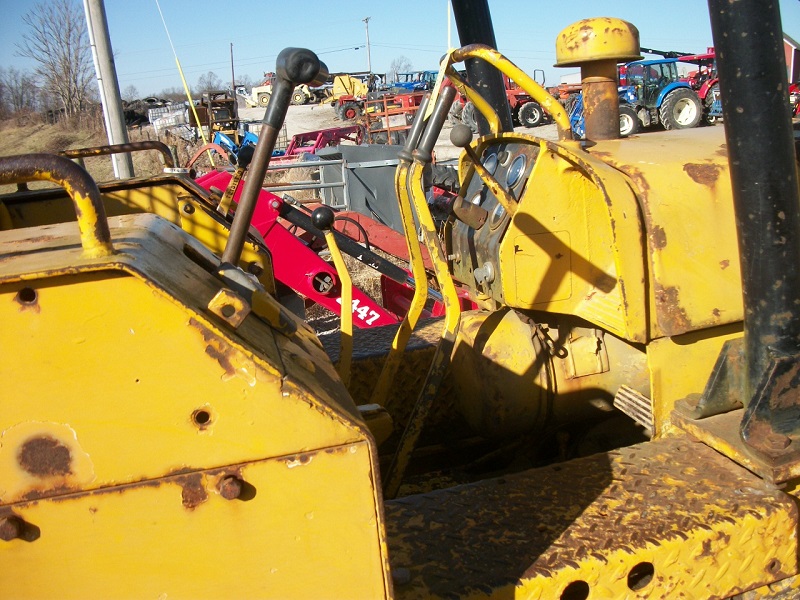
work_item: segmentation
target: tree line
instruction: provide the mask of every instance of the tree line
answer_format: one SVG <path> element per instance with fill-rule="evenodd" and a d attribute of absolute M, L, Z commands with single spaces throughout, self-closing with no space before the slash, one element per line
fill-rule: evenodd
<path fill-rule="evenodd" d="M 37 113 L 75 118 L 87 111 L 95 112 L 99 102 L 99 97 L 85 16 L 80 3 L 73 0 L 53 0 L 35 4 L 23 17 L 25 30 L 16 46 L 18 56 L 31 59 L 35 67 L 32 71 L 0 66 L 0 119 Z M 230 83 L 226 84 L 214 73 L 210 71 L 199 77 L 194 93 L 228 88 Z M 186 99 L 182 86 L 163 89 L 158 98 L 179 102 Z M 135 86 L 129 85 L 121 91 L 122 101 L 133 102 L 140 98 Z M 248 76 L 237 79 L 237 85 L 252 86 L 252 82 Z"/>

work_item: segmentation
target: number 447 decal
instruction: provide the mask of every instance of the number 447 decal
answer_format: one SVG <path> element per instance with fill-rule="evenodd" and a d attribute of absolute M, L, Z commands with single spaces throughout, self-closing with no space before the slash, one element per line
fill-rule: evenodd
<path fill-rule="evenodd" d="M 380 316 L 380 314 L 373 310 L 366 304 L 360 305 L 360 299 L 352 299 L 352 313 L 368 325 L 372 325 Z M 336 302 L 341 305 L 341 298 L 337 298 Z"/>

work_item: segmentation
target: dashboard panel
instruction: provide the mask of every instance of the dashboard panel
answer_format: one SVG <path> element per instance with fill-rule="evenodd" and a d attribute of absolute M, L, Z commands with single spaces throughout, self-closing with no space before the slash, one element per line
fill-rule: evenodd
<path fill-rule="evenodd" d="M 457 219 L 452 227 L 450 245 L 452 273 L 455 279 L 500 303 L 504 302 L 499 260 L 499 247 L 510 221 L 510 216 L 489 185 L 475 171 L 463 196 L 464 202 L 485 209 L 485 222 L 474 227 Z M 480 156 L 481 163 L 488 173 L 493 176 L 498 186 L 506 191 L 518 203 L 523 196 L 533 167 L 539 155 L 540 147 L 535 143 L 516 140 L 499 142 L 485 147 Z"/>

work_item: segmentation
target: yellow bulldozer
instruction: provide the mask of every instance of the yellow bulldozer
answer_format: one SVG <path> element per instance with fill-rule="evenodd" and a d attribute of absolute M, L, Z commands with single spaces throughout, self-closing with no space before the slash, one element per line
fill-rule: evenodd
<path fill-rule="evenodd" d="M 209 194 L 168 161 L 162 177 L 97 183 L 66 156 L 28 155 L 0 159 L 0 184 L 18 184 L 18 191 L 0 196 L 0 374 L 4 389 L 0 420 L 0 598 L 517 598 L 572 600 L 660 598 L 795 598 L 799 596 L 798 551 L 800 276 L 800 205 L 777 3 L 709 1 L 723 98 L 724 126 L 620 137 L 615 64 L 639 56 L 638 30 L 614 17 L 583 20 L 562 30 L 555 45 L 559 65 L 582 67 L 586 138 L 574 140 L 562 106 L 495 48 L 487 2 L 452 2 L 464 46 L 445 55 L 441 80 L 420 108 L 400 157 L 394 180 L 416 282 L 434 281 L 447 309 L 444 319 L 422 320 L 428 286 L 417 284 L 407 316 L 397 328 L 352 331 L 351 312 L 343 310 L 340 337 L 321 339 L 279 301 L 268 249 L 249 223 L 295 86 L 317 84 L 326 70 L 310 50 L 288 48 L 278 56 L 275 84 L 261 133 L 234 211 L 231 190 Z M 454 126 L 450 140 L 463 149 L 459 163 L 460 191 L 443 223 L 434 222 L 426 202 L 423 177 L 457 89 L 480 110 L 480 137 Z M 556 141 L 513 132 L 501 76 L 511 77 L 551 114 L 560 132 Z M 323 206 L 311 218 L 329 243 L 346 307 L 350 280 L 332 231 L 333 213 Z M 58 189 L 28 190 L 32 180 L 55 181 Z M 462 311 L 459 288 L 480 308 Z M 131 147 L 104 147 L 82 155 L 126 151 Z M 420 232 L 433 268 L 424 269 Z M 454 67 L 466 61 L 466 78 Z"/>

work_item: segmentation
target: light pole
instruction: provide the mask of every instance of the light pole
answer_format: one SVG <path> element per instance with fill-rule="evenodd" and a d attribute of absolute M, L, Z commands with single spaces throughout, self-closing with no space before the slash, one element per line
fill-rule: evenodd
<path fill-rule="evenodd" d="M 372 73 L 371 62 L 370 46 L 369 35 L 369 22 L 372 17 L 367 17 L 362 20 L 365 24 L 366 34 L 366 47 L 367 51 L 368 71 L 370 74 Z"/>

